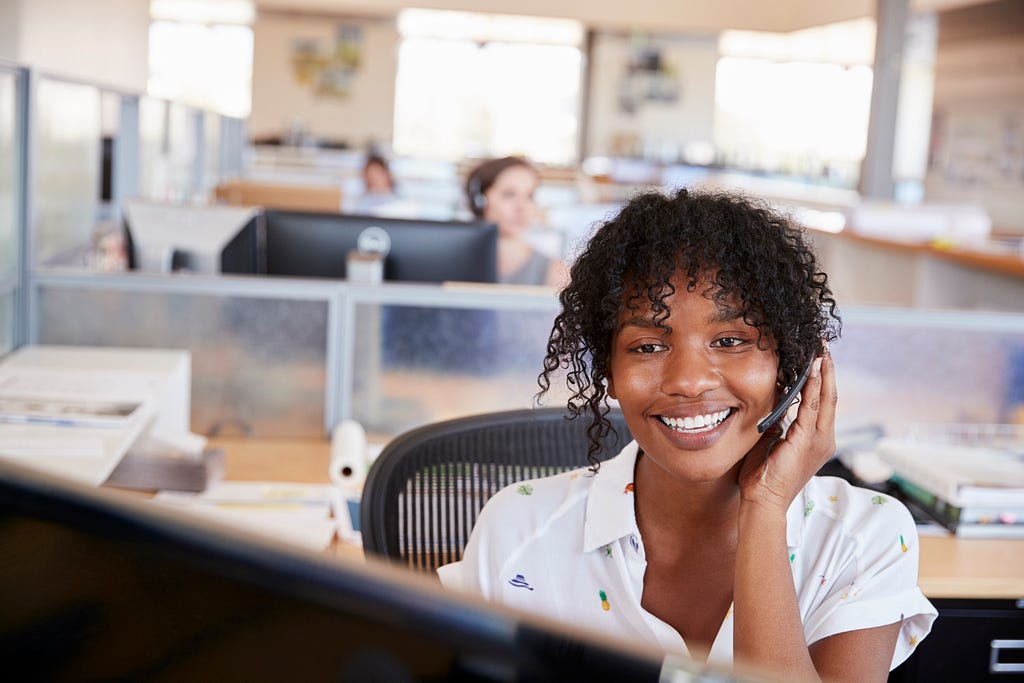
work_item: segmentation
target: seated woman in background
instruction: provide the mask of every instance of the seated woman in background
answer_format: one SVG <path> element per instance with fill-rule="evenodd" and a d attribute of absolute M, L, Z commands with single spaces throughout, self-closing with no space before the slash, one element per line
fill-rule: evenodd
<path fill-rule="evenodd" d="M 681 192 L 669 197 L 655 192 L 638 195 L 601 227 L 574 263 L 549 340 L 540 382 L 542 396 L 562 374 L 570 391 L 569 414 L 589 420 L 591 467 L 510 486 L 492 497 L 479 516 L 461 561 L 438 569 L 443 583 L 508 605 L 631 641 L 723 664 L 737 661 L 760 666 L 787 680 L 884 681 L 928 633 L 937 612 L 917 588 L 918 550 L 915 523 L 901 502 L 834 477 L 814 476 L 835 451 L 836 375 L 827 343 L 839 337 L 836 302 L 800 228 L 756 202 L 728 195 Z M 615 457 L 600 464 L 593 460 L 610 428 L 608 398 L 617 400 L 634 440 Z M 767 421 L 783 394 L 795 393 L 805 376 L 795 421 Z"/>
<path fill-rule="evenodd" d="M 525 160 L 519 157 L 504 157 L 483 162 L 470 173 L 467 182 L 467 197 L 470 209 L 477 218 L 497 223 L 499 233 L 497 264 L 499 282 L 507 284 L 560 285 L 566 280 L 567 270 L 562 260 L 550 258 L 536 250 L 525 238 L 526 231 L 533 227 L 537 218 L 537 207 L 533 196 L 539 181 L 537 171 Z"/>
<path fill-rule="evenodd" d="M 352 210 L 356 213 L 372 213 L 380 207 L 393 202 L 397 199 L 394 180 L 387 161 L 384 157 L 374 154 L 369 154 L 363 166 L 362 174 L 364 182 L 364 194 L 359 197 Z"/>

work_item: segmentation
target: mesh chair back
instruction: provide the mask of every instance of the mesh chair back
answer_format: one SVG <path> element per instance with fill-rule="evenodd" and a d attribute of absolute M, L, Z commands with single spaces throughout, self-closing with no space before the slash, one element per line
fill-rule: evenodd
<path fill-rule="evenodd" d="M 547 476 L 587 466 L 587 420 L 566 420 L 563 408 L 499 412 L 435 423 L 402 434 L 385 447 L 368 474 L 361 501 L 360 523 L 365 551 L 389 558 L 415 569 L 430 572 L 442 565 L 459 560 L 480 511 L 491 496 L 500 489 L 521 480 Z M 598 458 L 603 460 L 613 456 L 632 439 L 618 410 L 608 414 L 616 432 L 609 434 Z"/>

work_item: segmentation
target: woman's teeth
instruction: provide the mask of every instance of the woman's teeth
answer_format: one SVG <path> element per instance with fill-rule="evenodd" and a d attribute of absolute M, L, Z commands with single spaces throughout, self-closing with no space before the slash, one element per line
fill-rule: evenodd
<path fill-rule="evenodd" d="M 727 409 L 714 413 L 682 418 L 672 418 L 659 415 L 659 419 L 667 426 L 675 431 L 682 432 L 698 433 L 712 430 L 720 424 L 729 416 L 731 409 Z"/>

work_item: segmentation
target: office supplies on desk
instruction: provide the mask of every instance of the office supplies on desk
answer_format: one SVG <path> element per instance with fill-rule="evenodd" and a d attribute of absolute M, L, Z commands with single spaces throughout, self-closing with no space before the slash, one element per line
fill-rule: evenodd
<path fill-rule="evenodd" d="M 1024 498 L 1024 458 L 1008 450 L 937 442 L 914 441 L 904 439 L 884 438 L 879 441 L 878 450 L 880 457 L 892 466 L 897 475 L 933 493 L 940 498 L 957 507 L 1020 505 Z"/>
<path fill-rule="evenodd" d="M 157 502 L 172 505 L 189 513 L 239 528 L 282 542 L 315 551 L 321 551 L 327 548 L 334 536 L 336 526 L 331 517 L 330 485 L 283 482 L 222 482 L 209 487 L 202 493 L 196 495 L 182 492 L 161 491 L 154 498 Z"/>
<path fill-rule="evenodd" d="M 87 370 L 63 369 L 49 369 L 33 367 L 3 366 L 0 370 L 0 422 L 49 424 L 63 426 L 120 427 L 137 415 L 145 399 L 159 383 L 160 377 L 150 373 L 98 372 Z"/>
<path fill-rule="evenodd" d="M 1024 495 L 1017 504 L 961 507 L 948 502 L 930 491 L 898 475 L 894 475 L 891 480 L 901 498 L 910 503 L 914 504 L 941 525 L 958 536 L 968 538 L 1024 538 Z"/>
<path fill-rule="evenodd" d="M 353 420 L 343 420 L 336 425 L 331 434 L 331 453 L 329 471 L 330 480 L 337 486 L 346 489 L 361 489 L 369 466 L 365 431 L 359 423 Z"/>
<path fill-rule="evenodd" d="M 8 430 L 0 438 L 0 456 L 12 458 L 22 458 L 35 459 L 52 457 L 67 458 L 81 458 L 88 459 L 102 457 L 104 450 L 104 439 L 78 436 L 41 436 L 34 434 L 19 433 Z"/>
<path fill-rule="evenodd" d="M 1000 425 L 948 425 L 932 427 L 930 431 L 919 428 L 905 439 L 886 438 L 879 441 L 878 456 L 894 469 L 890 482 L 894 493 L 903 499 L 909 507 L 918 509 L 958 536 L 966 538 L 1024 538 L 1024 479 L 1024 442 L 1016 432 L 1006 430 Z"/>
<path fill-rule="evenodd" d="M 106 480 L 105 485 L 137 490 L 172 490 L 198 492 L 221 480 L 224 473 L 224 461 L 223 452 L 217 449 L 206 449 L 207 438 L 191 433 L 169 434 L 153 429 L 143 434 L 130 448 Z"/>
<path fill-rule="evenodd" d="M 170 434 L 189 432 L 190 357 L 187 352 L 173 350 L 47 346 L 23 346 L 0 360 L 0 402 L 8 405 L 7 419 L 0 418 L 0 439 L 5 445 L 0 456 L 16 457 L 25 464 L 57 475 L 99 485 L 105 482 L 122 457 L 147 429 Z"/>

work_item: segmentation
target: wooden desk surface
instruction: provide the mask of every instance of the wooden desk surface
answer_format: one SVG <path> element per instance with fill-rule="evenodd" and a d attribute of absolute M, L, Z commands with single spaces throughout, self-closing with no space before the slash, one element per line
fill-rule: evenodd
<path fill-rule="evenodd" d="M 960 539 L 953 536 L 921 536 L 920 541 L 920 559 L 919 584 L 926 596 L 933 598 L 1024 598 L 1024 540 Z M 264 439 L 256 440 L 219 438 L 211 440 L 211 446 L 223 448 L 225 455 L 225 478 L 229 480 L 277 480 L 310 483 L 328 482 L 329 444 L 328 440 Z M 331 552 L 348 556 L 361 556 L 361 549 L 337 542 Z"/>

